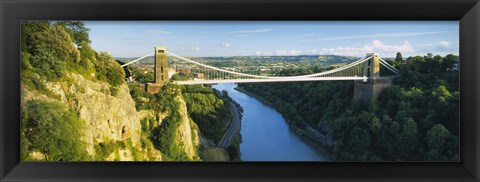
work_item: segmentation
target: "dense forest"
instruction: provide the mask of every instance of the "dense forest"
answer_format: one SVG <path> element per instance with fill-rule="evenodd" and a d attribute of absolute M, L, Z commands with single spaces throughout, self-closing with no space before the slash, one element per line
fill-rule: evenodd
<path fill-rule="evenodd" d="M 292 128 L 305 138 L 315 143 L 338 160 L 353 161 L 459 161 L 459 83 L 458 56 L 453 55 L 441 56 L 429 54 L 425 56 L 408 57 L 405 61 L 401 58 L 389 62 L 401 71 L 401 76 L 395 79 L 390 87 L 386 88 L 376 100 L 372 99 L 369 103 L 361 103 L 352 99 L 353 95 L 353 81 L 318 82 L 239 84 L 239 89 L 253 95 L 278 110 L 287 120 Z M 310 71 L 289 69 L 283 72 L 284 75 L 297 75 L 306 73 Z"/>

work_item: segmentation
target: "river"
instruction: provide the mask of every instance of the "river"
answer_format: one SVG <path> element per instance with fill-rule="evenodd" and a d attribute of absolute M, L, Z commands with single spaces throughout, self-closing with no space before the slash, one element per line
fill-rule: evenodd
<path fill-rule="evenodd" d="M 289 129 L 288 125 L 282 115 L 273 109 L 263 104 L 255 98 L 234 89 L 237 85 L 237 84 L 230 83 L 212 85 L 212 87 L 218 90 L 223 90 L 227 91 L 230 97 L 241 105 L 244 109 L 241 126 L 242 143 L 240 145 L 240 157 L 242 161 L 326 161 L 330 160 L 327 156 L 317 150 L 312 146 L 307 143 Z"/>

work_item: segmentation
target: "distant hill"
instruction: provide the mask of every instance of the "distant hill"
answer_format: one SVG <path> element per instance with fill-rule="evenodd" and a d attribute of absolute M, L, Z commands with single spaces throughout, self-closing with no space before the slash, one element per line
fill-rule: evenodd
<path fill-rule="evenodd" d="M 324 65 L 328 65 L 346 63 L 355 61 L 361 58 L 357 57 L 347 56 L 331 55 L 299 55 L 295 56 L 237 56 L 215 57 L 194 57 L 193 59 L 208 63 L 212 65 L 218 65 L 218 62 L 229 62 L 228 65 L 232 66 L 251 65 L 247 62 L 254 62 L 257 66 L 258 63 L 277 62 L 284 62 L 296 64 L 309 65 L 319 64 Z M 154 60 L 154 56 L 150 56 L 138 62 L 138 64 L 144 65 L 148 65 L 153 64 Z M 118 60 L 124 62 L 128 62 L 137 58 L 115 58 Z M 169 60 L 172 61 L 177 59 L 169 56 Z"/>

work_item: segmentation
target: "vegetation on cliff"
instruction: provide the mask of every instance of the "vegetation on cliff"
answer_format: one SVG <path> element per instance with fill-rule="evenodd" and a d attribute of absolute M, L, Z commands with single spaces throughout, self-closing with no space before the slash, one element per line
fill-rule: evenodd
<path fill-rule="evenodd" d="M 218 143 L 223 135 L 226 127 L 226 124 L 230 122 L 232 117 L 229 109 L 230 101 L 227 92 L 216 92 L 210 87 L 199 85 L 187 85 L 182 87 L 182 92 L 188 107 L 188 112 L 193 121 L 199 125 L 199 127 L 208 139 L 213 139 L 215 143 Z"/>
<path fill-rule="evenodd" d="M 23 160 L 74 161 L 97 160 L 145 160 L 152 156 L 157 160 L 161 159 L 158 153 L 154 154 L 153 147 L 138 148 L 138 135 L 134 129 L 136 124 L 140 125 L 135 109 L 124 80 L 125 73 L 118 63 L 108 54 L 94 51 L 90 46 L 90 41 L 88 37 L 88 29 L 80 22 L 73 22 L 21 21 L 21 69 L 22 95 L 21 156 Z"/>
<path fill-rule="evenodd" d="M 290 122 L 290 126 L 303 136 L 323 147 L 338 160 L 361 161 L 367 160 L 374 161 L 454 161 L 459 160 L 459 72 L 457 68 L 458 57 L 453 55 L 441 56 L 434 56 L 430 54 L 426 56 L 409 57 L 404 61 L 395 61 L 389 62 L 399 69 L 402 75 L 375 100 L 371 100 L 369 104 L 362 104 L 352 100 L 353 92 L 353 82 L 340 81 L 330 82 L 275 83 L 263 84 L 239 84 L 241 88 L 271 105 L 281 113 Z M 288 71 L 285 75 L 294 75 L 302 71 L 292 72 Z"/>
<path fill-rule="evenodd" d="M 89 160 L 90 157 L 85 150 L 85 142 L 80 139 L 82 135 L 81 131 L 85 128 L 85 122 L 81 120 L 75 112 L 69 110 L 62 104 L 58 102 L 32 101 L 25 106 L 26 108 L 22 113 L 21 131 L 22 137 L 21 157 L 25 160 L 31 160 L 30 155 L 31 152 L 40 152 L 44 160 L 51 161 L 74 161 Z"/>
<path fill-rule="evenodd" d="M 200 86 L 190 86 L 182 87 L 170 84 L 164 86 L 159 94 L 150 94 L 135 85 L 125 86 L 125 72 L 115 60 L 108 53 L 94 51 L 90 45 L 88 30 L 82 22 L 64 21 L 54 23 L 45 21 L 22 21 L 21 26 L 21 75 L 23 93 L 22 98 L 22 160 L 74 161 L 97 160 L 169 160 L 176 161 L 199 160 L 199 150 L 208 155 L 223 149 L 206 150 L 213 145 L 206 142 L 200 146 L 201 134 L 199 130 L 209 139 L 218 142 L 231 118 L 228 106 L 228 95 L 214 92 L 210 87 Z M 140 69 L 132 68 L 134 76 L 140 81 L 151 82 L 153 78 L 153 73 L 144 74 Z M 139 111 L 153 111 L 154 114 L 140 117 Z M 211 159 L 222 158 L 212 154 Z M 87 103 L 93 101 L 98 103 Z"/>
<path fill-rule="evenodd" d="M 177 132 L 181 119 L 187 115 L 196 124 L 205 138 L 213 140 L 215 144 L 222 136 L 227 124 L 231 119 L 231 115 L 228 107 L 229 101 L 227 93 L 220 94 L 209 87 L 201 85 L 179 86 L 172 84 L 166 84 L 158 94 L 149 94 L 139 87 L 132 85 L 130 87 L 132 97 L 135 101 L 138 110 L 153 110 L 157 113 L 165 113 L 164 118 L 151 118 L 142 120 L 142 131 L 149 136 L 155 147 L 163 153 L 166 160 L 171 160 L 180 161 L 189 160 L 182 148 L 182 144 L 178 142 L 178 137 Z M 228 160 L 228 157 L 224 157 L 225 150 L 218 148 L 212 148 L 213 146 L 207 142 L 197 148 L 203 157 L 202 160 Z M 181 110 L 177 98 L 180 97 L 184 99 L 187 107 L 187 113 L 180 113 Z"/>

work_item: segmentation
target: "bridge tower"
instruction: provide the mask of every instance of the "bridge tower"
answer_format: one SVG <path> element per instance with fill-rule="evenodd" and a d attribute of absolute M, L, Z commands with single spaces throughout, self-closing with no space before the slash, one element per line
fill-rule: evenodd
<path fill-rule="evenodd" d="M 155 47 L 154 62 L 154 83 L 148 83 L 146 87 L 146 91 L 153 94 L 153 93 L 157 93 L 159 92 L 161 87 L 163 87 L 168 81 L 169 83 L 168 70 L 168 64 L 166 52 L 166 47 L 158 46 Z"/>
<path fill-rule="evenodd" d="M 367 53 L 367 57 L 371 57 L 369 60 L 365 61 L 364 71 L 364 75 L 369 79 L 366 80 L 354 81 L 354 93 L 353 100 L 357 100 L 363 103 L 368 103 L 372 98 L 375 99 L 379 96 L 381 92 L 391 84 L 391 78 L 380 78 L 380 70 L 379 55 L 375 53 Z"/>
<path fill-rule="evenodd" d="M 168 64 L 166 52 L 166 48 L 164 47 L 157 46 L 156 48 L 155 46 L 155 56 L 154 61 L 155 67 L 154 71 L 155 75 L 155 84 L 158 84 L 163 86 L 165 83 L 169 81 L 168 72 Z"/>

